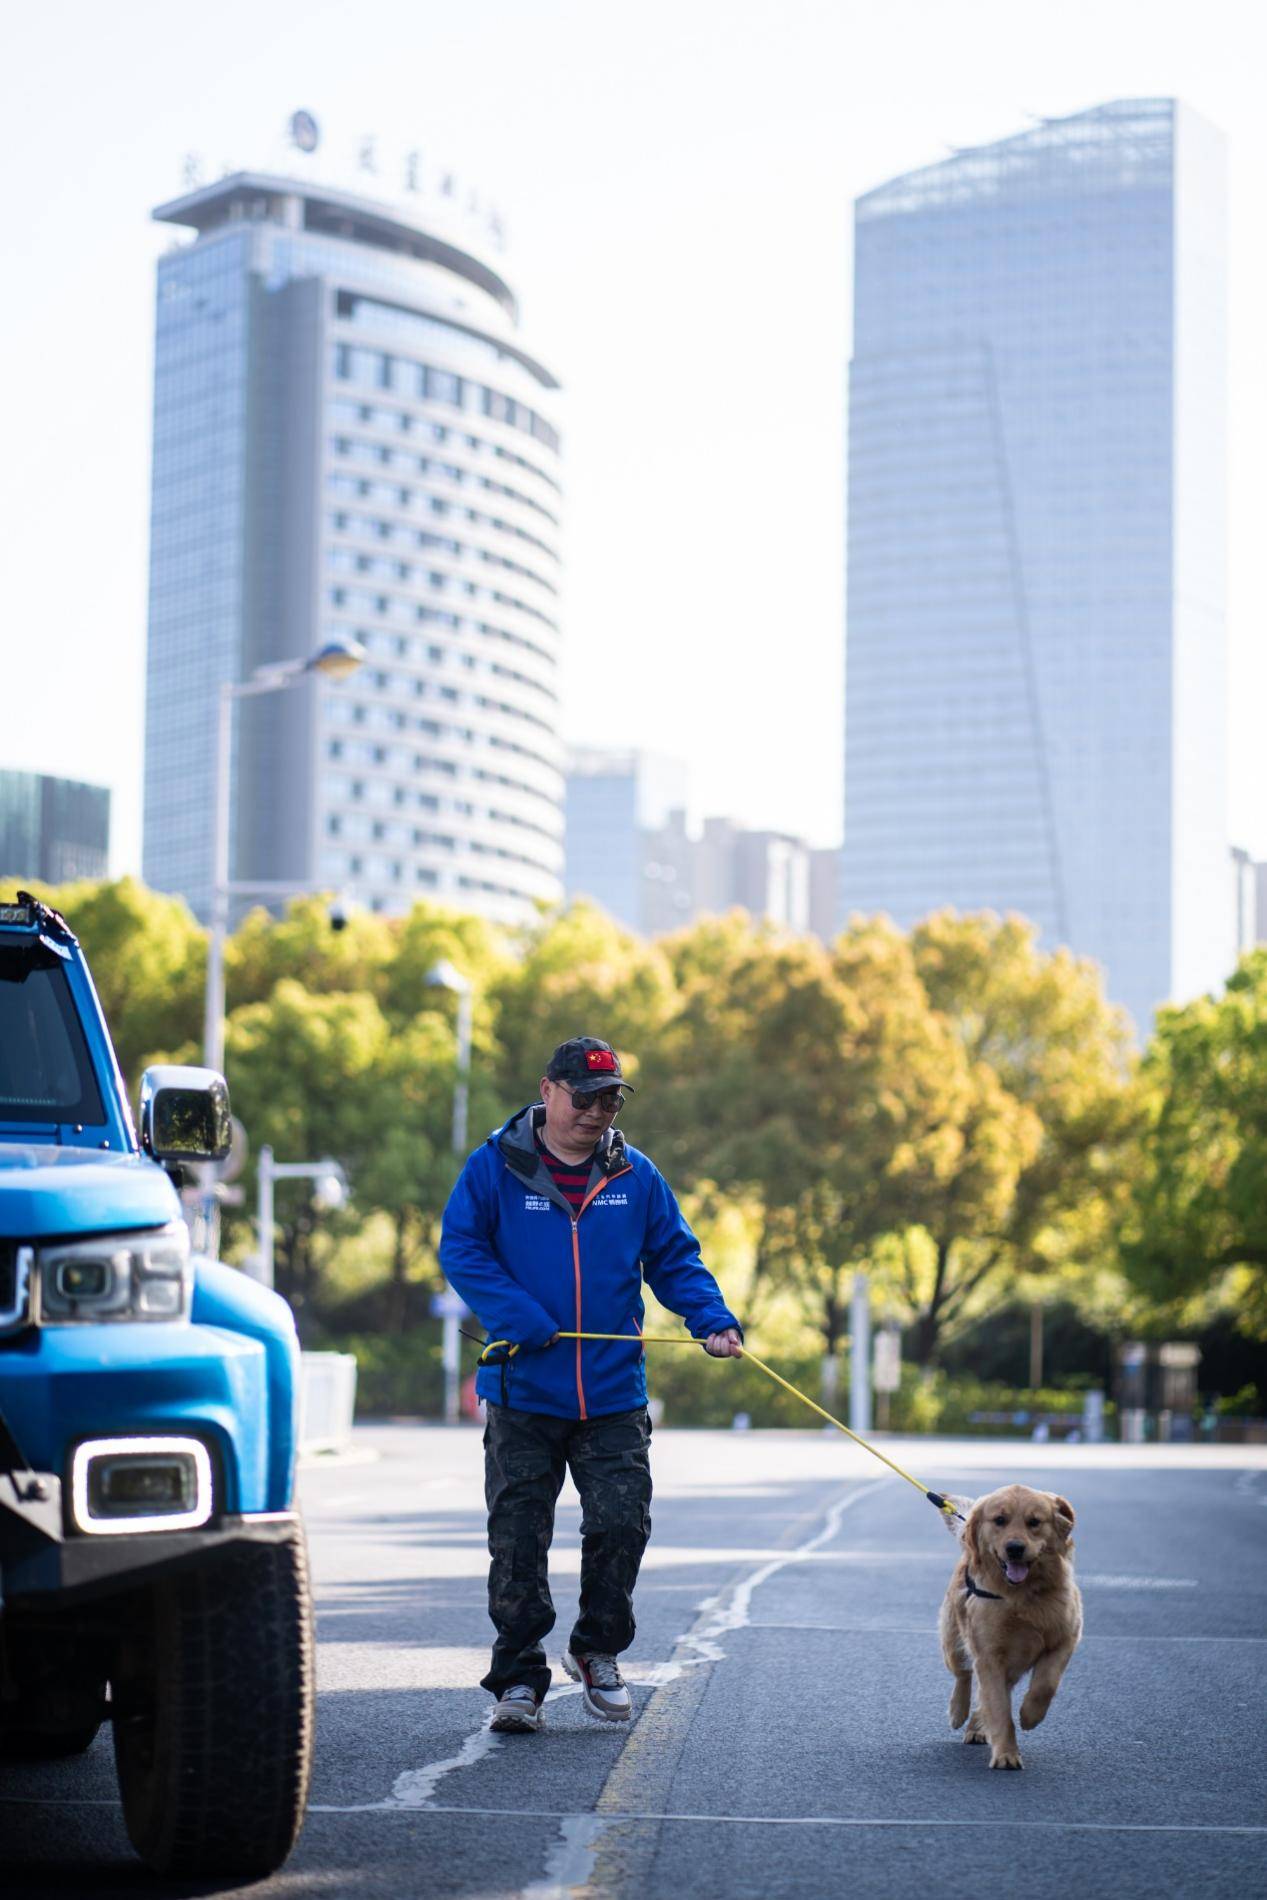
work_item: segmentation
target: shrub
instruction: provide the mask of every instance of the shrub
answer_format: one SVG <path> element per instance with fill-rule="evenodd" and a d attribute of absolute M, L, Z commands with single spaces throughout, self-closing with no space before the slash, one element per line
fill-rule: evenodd
<path fill-rule="evenodd" d="M 1030 1435 L 1035 1425 L 1045 1418 L 1081 1418 L 1086 1388 L 1083 1384 L 1033 1390 L 995 1381 L 983 1381 L 965 1377 L 952 1379 L 939 1369 L 926 1378 L 916 1368 L 903 1365 L 901 1390 L 892 1397 L 890 1423 L 893 1430 L 978 1435 Z M 1116 1418 L 1116 1408 L 1110 1404 L 1105 1407 L 1106 1424 Z"/>
<path fill-rule="evenodd" d="M 648 1355 L 648 1392 L 662 1401 L 668 1426 L 728 1429 L 737 1413 L 747 1413 L 753 1428 L 818 1429 L 819 1418 L 750 1362 L 712 1359 L 700 1349 L 651 1346 Z M 1028 1436 L 1042 1417 L 1081 1417 L 1084 1392 L 1080 1387 L 1019 1389 L 1003 1383 L 950 1378 L 940 1370 L 925 1378 L 915 1366 L 903 1364 L 901 1389 L 891 1397 L 889 1427 L 896 1432 Z M 404 1416 L 439 1418 L 443 1411 L 444 1387 L 439 1322 L 429 1321 L 401 1333 L 363 1333 L 323 1336 L 318 1347 L 353 1353 L 358 1361 L 357 1418 Z M 815 1401 L 819 1397 L 821 1360 L 817 1354 L 780 1354 L 769 1363 Z M 1260 1407 L 1256 1388 L 1248 1387 L 1232 1401 L 1221 1401 L 1220 1410 L 1252 1413 Z M 461 1341 L 463 1380 L 474 1370 L 478 1349 L 471 1341 Z M 848 1424 L 849 1386 L 843 1376 L 835 1416 Z M 1106 1423 L 1115 1419 L 1115 1407 L 1107 1405 Z"/>
<path fill-rule="evenodd" d="M 813 1429 L 820 1422 L 806 1407 L 745 1360 L 712 1359 L 701 1348 L 652 1346 L 648 1353 L 647 1379 L 649 1395 L 663 1401 L 667 1425 L 703 1427 L 730 1427 L 736 1414 L 747 1413 L 753 1427 L 792 1427 Z M 819 1394 L 820 1358 L 782 1356 L 776 1369 L 814 1398 Z"/>
<path fill-rule="evenodd" d="M 439 1322 L 434 1322 L 397 1334 L 376 1333 L 323 1337 L 319 1349 L 352 1353 L 357 1361 L 356 1418 L 395 1416 L 441 1417 L 443 1413 L 444 1388 Z"/>
<path fill-rule="evenodd" d="M 1264 1415 L 1264 1401 L 1256 1385 L 1248 1383 L 1234 1394 L 1216 1399 L 1213 1410 L 1218 1417 L 1260 1417 Z"/>

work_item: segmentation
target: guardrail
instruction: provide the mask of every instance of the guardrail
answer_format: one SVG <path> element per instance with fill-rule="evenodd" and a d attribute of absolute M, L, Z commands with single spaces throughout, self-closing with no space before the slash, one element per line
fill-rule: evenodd
<path fill-rule="evenodd" d="M 344 1450 L 351 1442 L 356 1390 L 357 1364 L 354 1354 L 333 1352 L 302 1352 L 299 1416 L 299 1448 L 301 1455 Z"/>

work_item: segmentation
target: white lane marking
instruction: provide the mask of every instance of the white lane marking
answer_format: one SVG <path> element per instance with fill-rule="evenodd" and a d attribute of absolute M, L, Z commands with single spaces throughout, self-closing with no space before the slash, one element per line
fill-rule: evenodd
<path fill-rule="evenodd" d="M 716 1640 L 728 1632 L 742 1628 L 750 1622 L 752 1597 L 757 1589 L 783 1568 L 818 1554 L 838 1533 L 841 1520 L 846 1512 L 889 1483 L 887 1478 L 877 1478 L 838 1499 L 828 1510 L 823 1527 L 817 1534 L 792 1551 L 772 1558 L 730 1591 L 728 1602 L 724 1596 L 706 1599 L 701 1607 L 706 1612 L 712 1612 L 707 1621 L 687 1634 L 683 1641 L 701 1650 L 699 1661 L 720 1661 L 725 1657 Z"/>
<path fill-rule="evenodd" d="M 750 1624 L 753 1593 L 781 1569 L 820 1555 L 823 1546 L 837 1534 L 844 1513 L 890 1481 L 879 1477 L 840 1498 L 827 1511 L 823 1527 L 803 1544 L 773 1557 L 728 1591 L 703 1599 L 699 1606 L 701 1620 L 679 1639 L 678 1648 L 694 1649 L 696 1654 L 669 1661 L 644 1671 L 640 1680 L 658 1688 L 679 1678 L 687 1670 L 726 1659 L 719 1639 Z"/>
<path fill-rule="evenodd" d="M 657 1687 L 672 1683 L 689 1670 L 721 1663 L 727 1656 L 720 1639 L 751 1625 L 753 1597 L 757 1589 L 783 1568 L 823 1555 L 823 1547 L 838 1534 L 842 1518 L 849 1509 L 890 1482 L 878 1477 L 842 1496 L 827 1510 L 822 1528 L 799 1546 L 772 1557 L 736 1585 L 700 1604 L 700 1621 L 678 1641 L 677 1650 L 696 1653 L 679 1654 L 656 1669 Z M 565 1865 L 570 1885 L 544 1889 L 540 1896 L 531 1888 L 525 1892 L 533 1900 L 567 1900 L 590 1892 L 599 1849 L 607 1832 L 623 1817 L 603 1810 L 582 1834 L 571 1833 L 565 1820 L 547 1865 Z"/>
<path fill-rule="evenodd" d="M 572 1900 L 577 1893 L 586 1891 L 598 1838 L 605 1828 L 605 1819 L 591 1814 L 564 1818 L 559 1837 L 547 1856 L 544 1878 L 523 1889 L 518 1900 Z"/>
<path fill-rule="evenodd" d="M 1261 1467 L 1244 1471 L 1235 1479 L 1234 1490 L 1243 1498 L 1250 1502 L 1256 1501 L 1260 1506 L 1267 1507 L 1267 1492 L 1259 1492 L 1256 1488 L 1258 1481 L 1262 1475 Z"/>
<path fill-rule="evenodd" d="M 1078 1581 L 1083 1587 L 1148 1591 L 1195 1589 L 1199 1587 L 1199 1580 L 1188 1578 L 1172 1578 L 1123 1573 L 1080 1574 Z"/>
<path fill-rule="evenodd" d="M 413 1810 L 430 1805 L 432 1795 L 437 1784 L 447 1774 L 472 1765 L 500 1748 L 502 1740 L 500 1735 L 484 1728 L 467 1737 L 455 1755 L 414 1770 L 406 1771 L 397 1776 L 389 1800 L 369 1806 L 388 1809 L 398 1807 Z"/>
<path fill-rule="evenodd" d="M 718 1639 L 730 1630 L 741 1628 L 749 1621 L 752 1593 L 781 1568 L 813 1555 L 836 1534 L 844 1511 L 890 1481 L 880 1477 L 846 1495 L 829 1508 L 823 1528 L 804 1544 L 771 1559 L 730 1591 L 728 1600 L 724 1595 L 706 1599 L 700 1607 L 705 1619 L 680 1640 L 679 1647 L 695 1648 L 697 1654 L 658 1664 L 631 1665 L 625 1673 L 632 1684 L 653 1689 L 678 1679 L 686 1669 L 725 1658 Z M 411 1812 L 435 1809 L 434 1791 L 445 1776 L 472 1766 L 499 1750 L 504 1739 L 485 1725 L 467 1737 L 456 1754 L 398 1775 L 389 1797 L 377 1802 L 349 1804 L 311 1804 L 308 1812 L 327 1813 L 389 1812 L 403 1808 Z M 562 1697 L 581 1694 L 581 1685 L 563 1682 L 552 1687 L 546 1698 L 547 1705 Z"/>
<path fill-rule="evenodd" d="M 619 1823 L 664 1823 L 855 1829 L 998 1829 L 997 1817 L 970 1818 L 795 1816 L 695 1812 L 625 1811 L 580 1815 L 546 1809 L 486 1808 L 433 1804 L 427 1813 L 478 1818 L 510 1818 L 526 1820 L 557 1820 L 564 1824 L 597 1823 L 600 1829 Z M 1052 1818 L 1042 1820 L 1012 1817 L 1008 1822 L 1009 1829 L 1124 1834 L 1171 1834 L 1267 1836 L 1267 1825 L 1247 1824 L 1114 1823 Z M 524 1889 L 523 1900 L 544 1900 L 539 1887 Z M 578 1826 L 572 1840 L 578 1841 L 583 1830 Z"/>
<path fill-rule="evenodd" d="M 575 1815 L 560 1810 L 484 1807 L 430 1803 L 426 1813 L 482 1819 L 555 1820 L 574 1828 L 569 1838 L 579 1849 L 590 1826 L 597 1833 L 611 1824 L 632 1822 L 856 1829 L 955 1829 L 997 1828 L 997 1818 L 963 1819 L 748 1815 L 723 1813 L 621 1812 Z M 1059 1819 L 1037 1820 L 1012 1817 L 1008 1828 L 1101 1833 L 1226 1835 L 1257 1837 L 1267 1835 L 1267 1826 L 1243 1824 L 1106 1823 Z M 118 1802 L 96 1798 L 46 1798 L 16 1795 L 0 1795 L 0 1805 L 89 1808 L 118 1808 Z M 407 1814 L 416 1810 L 383 1802 L 376 1810 L 312 1806 L 308 1813 L 335 1814 L 372 1811 Z M 555 1890 L 538 1885 L 523 1891 L 523 1900 L 551 1900 Z"/>
<path fill-rule="evenodd" d="M 348 1804 L 310 1804 L 308 1812 L 349 1813 L 429 1810 L 435 1806 L 432 1798 L 437 1785 L 447 1775 L 476 1764 L 502 1747 L 505 1737 L 488 1727 L 492 1711 L 481 1728 L 466 1737 L 456 1754 L 397 1775 L 390 1796 L 379 1802 Z M 582 1693 L 580 1686 L 568 1683 L 553 1686 L 546 1696 L 547 1704 L 563 1697 Z"/>
<path fill-rule="evenodd" d="M 933 1626 L 866 1626 L 803 1622 L 755 1621 L 748 1626 L 755 1630 L 782 1630 L 800 1632 L 823 1632 L 841 1635 L 868 1636 L 883 1634 L 937 1638 L 940 1632 Z M 1092 1643 L 1111 1643 L 1238 1644 L 1267 1645 L 1267 1637 L 1255 1636 L 1155 1635 L 1144 1633 L 1104 1634 L 1082 1635 L 1079 1647 Z"/>

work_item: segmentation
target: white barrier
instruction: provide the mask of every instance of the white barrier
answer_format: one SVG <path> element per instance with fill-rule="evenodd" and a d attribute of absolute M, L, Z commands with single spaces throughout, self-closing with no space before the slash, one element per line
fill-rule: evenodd
<path fill-rule="evenodd" d="M 358 1365 L 353 1354 L 333 1352 L 302 1352 L 298 1442 L 301 1455 L 322 1451 L 345 1450 L 351 1441 Z"/>

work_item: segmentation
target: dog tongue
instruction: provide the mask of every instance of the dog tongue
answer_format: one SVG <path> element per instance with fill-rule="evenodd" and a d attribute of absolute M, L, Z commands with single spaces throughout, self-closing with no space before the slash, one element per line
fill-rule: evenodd
<path fill-rule="evenodd" d="M 1010 1583 L 1021 1584 L 1027 1579 L 1029 1572 L 1029 1565 L 1012 1561 L 1007 1561 L 1004 1566 L 1007 1579 Z"/>

